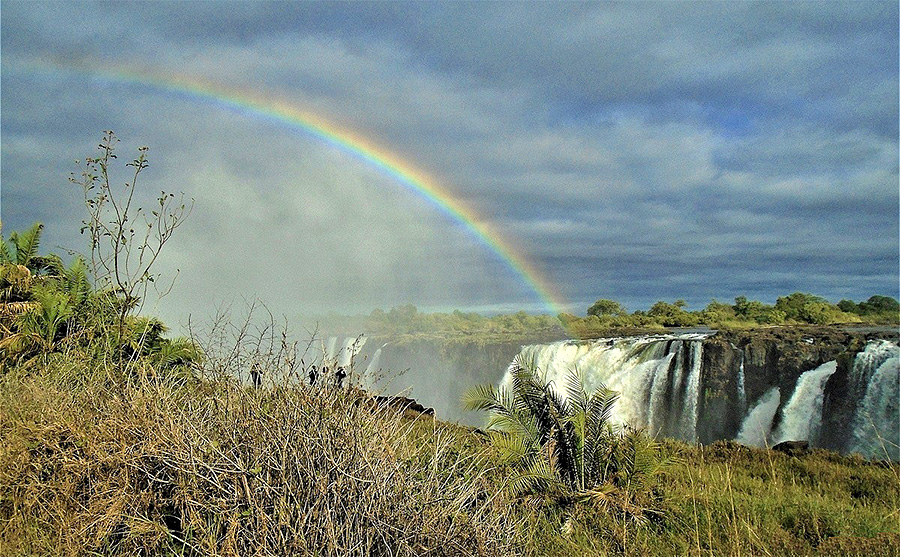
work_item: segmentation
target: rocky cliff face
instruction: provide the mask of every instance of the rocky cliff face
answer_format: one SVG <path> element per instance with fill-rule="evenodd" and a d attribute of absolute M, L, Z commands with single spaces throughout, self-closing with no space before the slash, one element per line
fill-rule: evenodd
<path fill-rule="evenodd" d="M 840 363 L 836 375 L 847 376 L 847 369 L 856 353 L 860 351 L 868 338 L 879 335 L 833 329 L 815 328 L 774 328 L 760 330 L 719 332 L 703 342 L 703 375 L 701 385 L 699 442 L 708 443 L 720 439 L 731 439 L 736 437 L 748 405 L 752 406 L 764 393 L 773 387 L 778 387 L 782 393 L 792 393 L 800 375 L 829 361 L 836 360 Z M 775 416 L 774 428 L 782 421 L 780 413 Z M 838 400 L 837 390 L 832 389 L 832 400 Z M 743 394 L 738 380 L 744 378 Z"/>

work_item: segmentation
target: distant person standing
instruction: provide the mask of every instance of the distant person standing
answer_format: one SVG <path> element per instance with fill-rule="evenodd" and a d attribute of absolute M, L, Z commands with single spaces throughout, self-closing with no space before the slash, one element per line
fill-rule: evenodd
<path fill-rule="evenodd" d="M 315 383 L 317 378 L 318 373 L 318 369 L 316 365 L 312 365 L 308 371 L 309 383 L 312 387 Z"/>
<path fill-rule="evenodd" d="M 252 384 L 255 388 L 259 388 L 261 385 L 262 375 L 260 367 L 258 363 L 254 362 L 251 367 L 250 372 L 250 376 Z"/>

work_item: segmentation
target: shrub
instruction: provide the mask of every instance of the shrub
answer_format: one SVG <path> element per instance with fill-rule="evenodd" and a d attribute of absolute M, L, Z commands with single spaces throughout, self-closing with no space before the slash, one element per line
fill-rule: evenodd
<path fill-rule="evenodd" d="M 505 510 L 505 501 L 471 451 L 461 451 L 454 429 L 434 424 L 427 428 L 402 418 L 399 412 L 376 410 L 370 399 L 358 391 L 279 385 L 265 389 L 247 389 L 230 380 L 183 386 L 170 381 L 135 383 L 114 391 L 96 380 L 71 394 L 71 382 L 7 375 L 0 391 L 0 523 L 0 546 L 12 553 L 34 554 L 373 555 L 466 554 L 505 555 L 519 552 L 513 541 L 518 528 Z"/>
<path fill-rule="evenodd" d="M 517 357 L 511 367 L 513 377 L 511 390 L 504 387 L 478 386 L 465 393 L 464 402 L 468 410 L 488 410 L 491 414 L 489 428 L 492 432 L 491 439 L 502 459 L 517 469 L 508 483 L 512 495 L 546 497 L 559 503 L 590 502 L 615 513 L 622 513 L 635 520 L 643 521 L 660 513 L 653 503 L 651 494 L 656 476 L 664 463 L 657 458 L 657 445 L 640 432 L 625 428 L 617 430 L 609 420 L 618 395 L 602 386 L 588 396 L 578 375 L 574 370 L 568 375 L 562 394 L 552 384 L 539 378 L 534 363 L 526 363 Z"/>

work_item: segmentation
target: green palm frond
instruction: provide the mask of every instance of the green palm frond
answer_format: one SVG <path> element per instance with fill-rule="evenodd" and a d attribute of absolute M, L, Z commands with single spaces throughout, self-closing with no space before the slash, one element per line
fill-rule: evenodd
<path fill-rule="evenodd" d="M 186 338 L 178 338 L 164 341 L 154 354 L 154 358 L 161 366 L 165 368 L 182 365 L 188 365 L 194 362 L 199 362 L 202 358 L 202 352 L 198 346 L 190 339 Z"/>
<path fill-rule="evenodd" d="M 87 265 L 81 256 L 76 256 L 68 268 L 65 268 L 63 273 L 66 290 L 75 305 L 80 307 L 87 303 L 91 297 L 92 289 L 90 281 L 88 277 Z"/>
<path fill-rule="evenodd" d="M 533 440 L 538 443 L 541 437 L 538 425 L 533 416 L 526 413 L 513 412 L 509 413 L 495 413 L 490 416 L 488 423 L 488 429 L 525 437 Z"/>
<path fill-rule="evenodd" d="M 35 223 L 31 228 L 22 233 L 14 232 L 10 234 L 10 240 L 14 247 L 16 252 L 15 261 L 18 264 L 28 266 L 31 258 L 36 257 L 40 242 L 40 238 L 44 225 L 41 223 Z"/>
<path fill-rule="evenodd" d="M 0 221 L 0 264 L 14 263 L 11 254 L 7 245 L 6 240 L 2 233 L 2 221 Z"/>
<path fill-rule="evenodd" d="M 588 409 L 589 398 L 584 388 L 583 378 L 577 367 L 569 371 L 565 379 L 565 391 L 568 402 L 572 406 L 574 411 L 579 412 L 586 413 Z"/>
<path fill-rule="evenodd" d="M 538 495 L 572 501 L 591 501 L 605 508 L 643 520 L 646 510 L 635 497 L 646 497 L 661 466 L 655 443 L 641 432 L 627 429 L 620 432 L 610 420 L 619 395 L 602 385 L 588 395 L 582 376 L 575 368 L 566 376 L 561 390 L 540 374 L 533 360 L 527 361 L 519 356 L 510 365 L 511 389 L 480 386 L 469 390 L 464 399 L 466 408 L 491 411 L 488 427 L 492 431 L 491 440 L 502 462 L 516 466 L 518 470 L 510 480 L 509 489 L 514 496 Z"/>
<path fill-rule="evenodd" d="M 497 450 L 501 463 L 508 464 L 515 464 L 520 463 L 525 460 L 533 458 L 539 450 L 539 446 L 534 443 L 532 438 L 522 435 L 518 435 L 505 432 L 494 432 L 491 436 L 492 444 Z"/>
<path fill-rule="evenodd" d="M 533 494 L 556 495 L 568 494 L 569 490 L 558 478 L 550 463 L 545 459 L 535 459 L 528 467 L 513 476 L 509 482 L 509 492 L 516 497 Z"/>
<path fill-rule="evenodd" d="M 498 391 L 491 385 L 477 385 L 467 390 L 464 394 L 462 399 L 464 410 L 473 411 L 503 411 L 504 409 Z"/>
<path fill-rule="evenodd" d="M 28 266 L 37 273 L 41 273 L 49 275 L 53 277 L 64 277 L 65 273 L 65 266 L 60 256 L 56 254 L 44 255 L 46 256 L 36 255 L 31 256 L 28 262 Z"/>

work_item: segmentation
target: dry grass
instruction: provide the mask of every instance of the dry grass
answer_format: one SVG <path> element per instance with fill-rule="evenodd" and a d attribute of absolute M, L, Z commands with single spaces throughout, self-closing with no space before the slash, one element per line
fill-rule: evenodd
<path fill-rule="evenodd" d="M 380 405 L 357 389 L 315 388 L 285 380 L 269 381 L 257 390 L 226 379 L 189 380 L 183 375 L 160 376 L 145 368 L 128 384 L 108 387 L 105 374 L 71 356 L 51 358 L 25 374 L 14 371 L 0 377 L 0 555 L 636 555 L 900 555 L 900 466 L 817 450 L 799 457 L 723 442 L 703 448 L 665 441 L 662 451 L 676 462 L 665 471 L 659 490 L 663 513 L 658 520 L 639 525 L 595 505 L 511 501 L 502 490 L 509 474 L 480 436 L 461 428 Z"/>
<path fill-rule="evenodd" d="M 397 411 L 374 411 L 359 391 L 279 385 L 263 389 L 247 389 L 232 381 L 214 381 L 191 386 L 159 379 L 112 390 L 95 381 L 75 387 L 58 372 L 55 379 L 33 376 L 0 378 L 0 554 L 359 555 L 508 555 L 520 552 L 515 543 L 518 527 L 474 452 L 460 452 L 459 433 L 438 424 L 405 420 Z"/>

